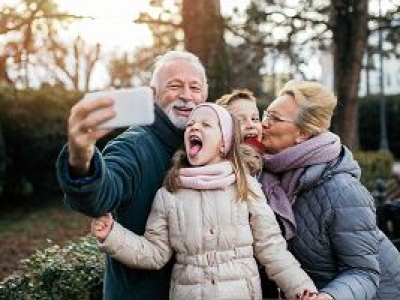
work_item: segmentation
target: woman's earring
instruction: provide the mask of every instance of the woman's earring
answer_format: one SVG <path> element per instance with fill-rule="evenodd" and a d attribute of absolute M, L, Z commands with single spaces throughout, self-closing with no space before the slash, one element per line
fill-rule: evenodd
<path fill-rule="evenodd" d="M 224 157 L 225 155 L 225 153 L 224 146 L 221 146 L 219 150 L 221 156 Z"/>
<path fill-rule="evenodd" d="M 303 139 L 300 137 L 299 137 L 295 139 L 295 143 L 297 144 L 301 144 L 299 143 L 303 142 Z"/>

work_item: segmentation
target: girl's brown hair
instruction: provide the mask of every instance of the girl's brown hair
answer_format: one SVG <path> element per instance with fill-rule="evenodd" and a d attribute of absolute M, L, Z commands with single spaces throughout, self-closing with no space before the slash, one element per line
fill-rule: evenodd
<path fill-rule="evenodd" d="M 234 128 L 233 133 L 232 145 L 225 158 L 230 161 L 233 167 L 236 178 L 237 194 L 237 201 L 245 201 L 259 197 L 249 186 L 246 174 L 247 174 L 247 170 L 242 159 L 239 149 L 241 138 L 239 123 L 231 114 Z M 174 155 L 172 160 L 173 164 L 166 176 L 163 184 L 168 191 L 172 193 L 177 192 L 181 188 L 181 184 L 179 176 L 179 169 L 187 167 L 191 167 L 186 154 L 185 150 L 178 150 Z"/>

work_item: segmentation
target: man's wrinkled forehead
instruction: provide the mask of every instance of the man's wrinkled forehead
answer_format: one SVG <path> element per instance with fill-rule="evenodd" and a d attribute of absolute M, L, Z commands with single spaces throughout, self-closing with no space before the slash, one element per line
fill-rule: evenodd
<path fill-rule="evenodd" d="M 201 73 L 195 66 L 188 62 L 184 60 L 177 60 L 166 63 L 160 71 L 160 79 L 166 83 L 173 81 L 183 81 L 188 83 L 199 84 L 204 85 L 203 75 Z"/>

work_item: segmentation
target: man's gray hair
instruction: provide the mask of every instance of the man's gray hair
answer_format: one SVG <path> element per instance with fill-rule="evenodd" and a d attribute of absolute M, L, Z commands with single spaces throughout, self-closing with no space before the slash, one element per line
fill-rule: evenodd
<path fill-rule="evenodd" d="M 154 88 L 158 91 L 159 85 L 159 76 L 160 72 L 165 65 L 171 61 L 182 60 L 186 61 L 194 67 L 200 74 L 202 78 L 204 85 L 204 92 L 207 94 L 208 87 L 206 73 L 205 69 L 199 58 L 193 54 L 189 52 L 185 51 L 179 51 L 175 50 L 173 51 L 169 51 L 163 55 L 158 58 L 155 64 L 154 69 L 150 83 L 150 86 Z"/>

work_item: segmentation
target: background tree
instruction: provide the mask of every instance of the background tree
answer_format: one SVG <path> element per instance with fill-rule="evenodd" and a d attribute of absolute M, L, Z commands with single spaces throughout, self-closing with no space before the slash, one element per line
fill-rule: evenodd
<path fill-rule="evenodd" d="M 51 35 L 55 35 L 59 29 L 70 21 L 82 17 L 69 14 L 60 10 L 54 0 L 22 0 L 11 5 L 4 5 L 0 14 L 0 35 L 2 35 L 4 41 L 0 51 L 0 81 L 19 85 L 21 87 L 31 87 L 32 76 L 37 81 L 38 69 L 42 67 L 39 57 L 43 52 L 47 42 Z"/>
<path fill-rule="evenodd" d="M 86 42 L 78 35 L 73 41 L 72 44 L 58 40 L 57 35 L 49 35 L 49 38 L 46 42 L 46 47 L 43 52 L 40 61 L 52 78 L 55 83 L 77 90 L 88 91 L 91 78 L 96 64 L 101 59 L 101 48 L 100 44 L 91 45 Z"/>
<path fill-rule="evenodd" d="M 187 0 L 182 0 L 170 1 L 156 0 L 151 2 L 153 13 L 142 13 L 138 22 L 148 24 L 153 34 L 154 44 L 151 48 L 156 50 L 157 54 L 163 53 L 167 50 L 178 48 L 184 48 L 198 56 L 205 66 L 209 82 L 209 99 L 214 100 L 221 95 L 229 90 L 230 86 L 230 78 L 228 60 L 224 35 L 223 19 L 220 10 L 220 0 L 214 0 L 195 1 Z"/>
<path fill-rule="evenodd" d="M 183 49 L 184 45 L 184 37 L 182 25 L 181 6 L 181 1 L 179 0 L 172 1 L 158 0 L 151 0 L 150 3 L 151 9 L 147 12 L 141 12 L 136 22 L 140 24 L 146 24 L 151 31 L 153 42 L 151 46 L 140 47 L 135 53 L 135 58 L 133 63 L 135 71 L 135 77 L 138 82 L 145 83 L 149 83 L 155 59 L 159 56 L 170 50 L 177 49 Z"/>
<path fill-rule="evenodd" d="M 197 55 L 204 64 L 206 68 L 209 81 L 209 88 L 210 90 L 209 99 L 214 100 L 230 90 L 230 77 L 226 45 L 224 37 L 224 32 L 223 19 L 220 10 L 220 0 L 214 0 L 194 1 L 188 0 L 182 0 L 182 17 L 185 40 L 185 48 L 189 51 Z"/>
<path fill-rule="evenodd" d="M 134 60 L 133 56 L 126 52 L 121 55 L 115 54 L 110 60 L 108 64 L 108 72 L 110 75 L 110 86 L 117 88 L 129 87 L 132 86 L 134 73 Z"/>
<path fill-rule="evenodd" d="M 368 25 L 375 24 L 371 22 L 376 18 L 376 14 L 368 12 L 368 1 L 356 0 L 352 1 L 336 0 L 299 0 L 295 1 L 277 0 L 264 1 L 260 0 L 253 0 L 246 12 L 243 23 L 229 23 L 229 30 L 240 37 L 247 43 L 263 49 L 266 58 L 273 62 L 275 57 L 288 59 L 292 77 L 295 73 L 306 79 L 316 79 L 309 67 L 307 61 L 321 50 L 332 50 L 334 58 L 334 86 L 339 99 L 339 103 L 335 119 L 334 129 L 341 137 L 344 143 L 354 150 L 358 147 L 358 87 L 363 58 L 367 44 L 368 34 Z M 393 24 L 399 13 L 399 1 L 393 1 L 392 9 L 387 11 L 384 19 L 388 20 L 386 29 L 393 34 L 387 34 L 387 38 L 399 35 L 392 32 L 398 32 L 398 24 Z M 236 15 L 231 20 L 241 20 Z"/>
<path fill-rule="evenodd" d="M 335 89 L 339 102 L 335 115 L 335 125 L 334 129 L 338 132 L 343 142 L 352 149 L 358 149 L 358 89 L 363 57 L 366 48 L 367 42 L 368 2 L 362 1 L 332 0 L 332 13 L 331 18 L 333 38 L 333 46 Z"/>

